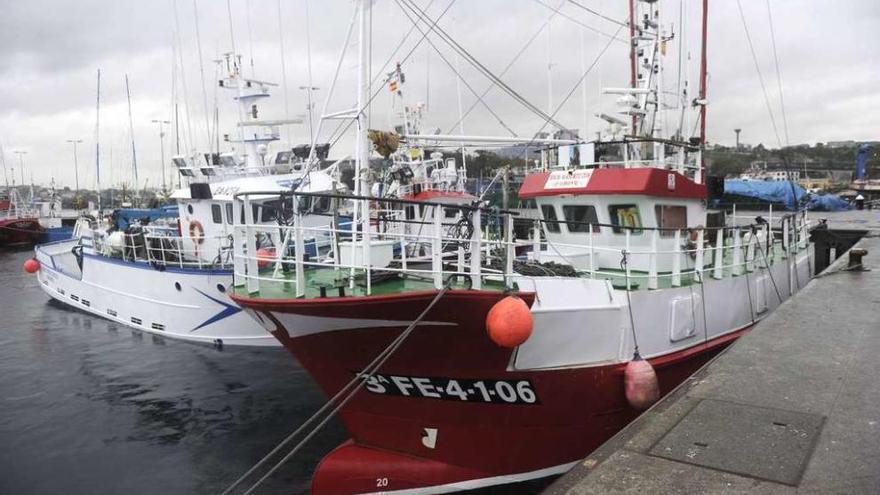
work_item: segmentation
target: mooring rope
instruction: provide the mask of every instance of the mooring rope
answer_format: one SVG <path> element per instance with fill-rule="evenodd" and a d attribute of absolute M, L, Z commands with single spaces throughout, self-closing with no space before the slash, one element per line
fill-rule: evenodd
<path fill-rule="evenodd" d="M 252 467 L 224 490 L 221 495 L 227 495 L 282 449 L 286 445 L 315 421 L 337 401 L 342 398 L 340 403 L 277 463 L 243 493 L 247 495 L 253 492 L 298 451 L 343 407 L 351 400 L 354 396 L 403 343 L 421 321 L 445 294 L 451 286 L 454 277 L 448 277 L 444 285 L 418 317 L 371 362 L 315 413 L 298 428 L 281 442 Z"/>

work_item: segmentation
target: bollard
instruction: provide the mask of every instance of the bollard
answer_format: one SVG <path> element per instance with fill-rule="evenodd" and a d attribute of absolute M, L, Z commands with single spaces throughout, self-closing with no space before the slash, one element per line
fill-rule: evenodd
<path fill-rule="evenodd" d="M 865 270 L 863 263 L 862 258 L 868 254 L 867 250 L 863 248 L 853 248 L 849 250 L 849 256 L 848 261 L 847 270 Z"/>

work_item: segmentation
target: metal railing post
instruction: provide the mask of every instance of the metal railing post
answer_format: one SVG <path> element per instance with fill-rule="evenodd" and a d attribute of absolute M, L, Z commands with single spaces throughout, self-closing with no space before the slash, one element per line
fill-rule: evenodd
<path fill-rule="evenodd" d="M 698 229 L 697 232 L 696 250 L 695 259 L 695 271 L 700 274 L 700 282 L 702 283 L 703 278 L 702 277 L 704 266 L 704 233 L 703 229 Z"/>
<path fill-rule="evenodd" d="M 513 231 L 514 223 L 513 216 L 508 213 L 504 215 L 506 227 L 505 230 L 505 240 L 504 238 L 506 255 L 505 266 L 505 287 L 511 287 L 511 281 L 514 271 L 514 261 L 515 255 Z"/>
<path fill-rule="evenodd" d="M 658 289 L 657 264 L 658 238 L 659 234 L 657 229 L 652 230 L 651 247 L 651 252 L 649 256 L 648 285 L 647 283 L 648 289 Z"/>
<path fill-rule="evenodd" d="M 721 279 L 723 276 L 723 265 L 724 243 L 724 230 L 722 226 L 716 230 L 716 245 L 714 251 L 714 267 L 712 276 L 716 279 Z"/>
<path fill-rule="evenodd" d="M 788 252 L 790 248 L 789 227 L 789 222 L 787 217 L 783 217 L 781 225 L 783 238 L 782 241 L 783 249 L 782 258 L 788 258 Z"/>
<path fill-rule="evenodd" d="M 625 228 L 625 255 L 629 258 L 625 264 L 626 288 L 627 292 L 631 290 L 631 268 L 630 270 L 631 261 L 630 238 L 631 232 L 629 228 Z"/>
<path fill-rule="evenodd" d="M 589 263 L 590 271 L 590 277 L 595 280 L 595 260 L 594 241 L 593 237 L 594 235 L 593 224 L 589 224 L 589 247 L 590 259 Z"/>
<path fill-rule="evenodd" d="M 735 275 L 740 275 L 744 272 L 742 261 L 742 252 L 741 233 L 739 228 L 735 228 L 733 231 L 734 236 L 732 264 L 732 273 Z"/>
<path fill-rule="evenodd" d="M 434 206 L 433 229 L 431 254 L 432 258 L 432 270 L 435 289 L 440 290 L 443 286 L 442 263 L 442 243 L 441 239 L 442 229 L 442 220 L 440 217 L 439 207 Z"/>
<path fill-rule="evenodd" d="M 755 267 L 755 247 L 757 243 L 757 232 L 751 229 L 746 251 L 746 270 L 749 272 L 753 272 Z"/>
<path fill-rule="evenodd" d="M 533 248 L 532 252 L 533 256 L 533 260 L 536 262 L 540 262 L 541 240 L 541 226 L 539 221 L 534 221 L 532 240 Z"/>
<path fill-rule="evenodd" d="M 294 233 L 295 267 L 296 297 L 305 297 L 305 285 L 304 262 L 305 251 L 302 227 L 302 216 L 300 212 L 298 202 L 294 199 Z"/>
<path fill-rule="evenodd" d="M 371 295 L 371 224 L 372 224 L 369 200 L 362 200 L 364 204 L 362 209 L 363 215 L 362 219 L 364 228 L 362 238 L 362 246 L 363 262 L 365 267 L 366 277 L 366 291 L 367 295 Z"/>
<path fill-rule="evenodd" d="M 471 242 L 471 265 L 470 270 L 472 283 L 471 288 L 475 290 L 480 290 L 482 285 L 481 274 L 482 252 L 482 235 L 481 218 L 482 210 L 476 208 L 472 214 L 473 232 Z"/>
<path fill-rule="evenodd" d="M 677 229 L 674 234 L 674 248 L 672 270 L 671 285 L 674 287 L 681 287 L 681 230 Z"/>
<path fill-rule="evenodd" d="M 238 224 L 241 217 L 241 209 L 242 201 L 237 198 L 233 200 L 233 271 L 234 275 L 233 280 L 233 287 L 241 287 L 245 285 L 245 281 L 239 277 L 245 273 L 244 242 L 242 238 L 242 226 Z"/>
<path fill-rule="evenodd" d="M 258 263 L 256 257 L 256 240 L 254 226 L 254 220 L 253 209 L 249 199 L 246 195 L 243 202 L 245 223 L 246 246 L 247 258 L 246 262 L 247 284 L 247 292 L 254 293 L 259 291 L 259 274 Z"/>

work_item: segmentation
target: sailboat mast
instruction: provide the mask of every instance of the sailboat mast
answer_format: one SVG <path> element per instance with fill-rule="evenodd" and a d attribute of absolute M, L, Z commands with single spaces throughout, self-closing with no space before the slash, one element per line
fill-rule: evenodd
<path fill-rule="evenodd" d="M 99 68 L 97 71 L 96 112 L 95 139 L 96 150 L 95 154 L 96 174 L 96 182 L 98 197 L 98 211 L 101 212 L 101 189 L 100 166 L 100 117 L 100 90 L 101 72 Z"/>
<path fill-rule="evenodd" d="M 134 135 L 132 114 L 129 83 L 128 75 L 126 73 L 125 78 L 126 92 L 128 108 L 128 114 L 130 126 L 131 147 L 132 157 L 132 169 L 134 181 L 136 185 L 138 181 L 138 173 L 136 157 L 135 139 Z"/>

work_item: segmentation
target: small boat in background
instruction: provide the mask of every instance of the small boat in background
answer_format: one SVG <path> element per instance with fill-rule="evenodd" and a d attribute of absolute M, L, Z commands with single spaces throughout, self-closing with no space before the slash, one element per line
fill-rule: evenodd
<path fill-rule="evenodd" d="M 5 193 L 0 193 L 0 247 L 14 247 L 31 245 L 40 241 L 45 234 L 45 230 L 40 223 L 36 212 L 24 206 L 20 200 L 17 190 L 11 189 Z"/>

